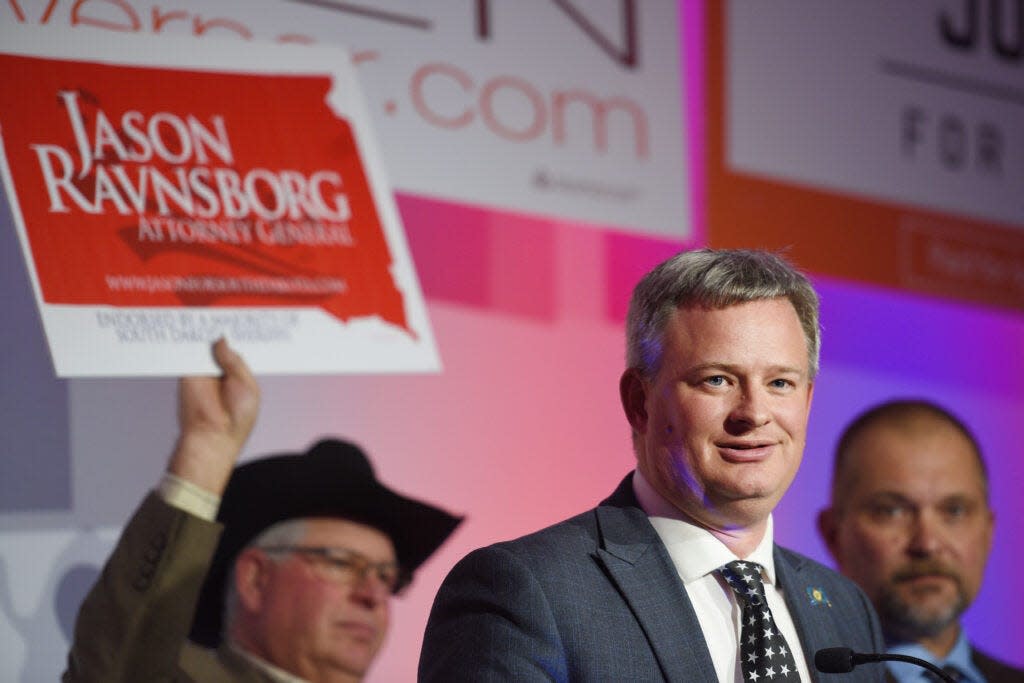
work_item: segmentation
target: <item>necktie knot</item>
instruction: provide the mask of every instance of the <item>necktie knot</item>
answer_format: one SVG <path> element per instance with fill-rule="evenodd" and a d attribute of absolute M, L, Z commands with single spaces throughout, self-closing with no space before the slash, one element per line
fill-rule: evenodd
<path fill-rule="evenodd" d="M 965 677 L 964 676 L 960 669 L 955 666 L 949 665 L 943 667 L 943 670 L 955 681 L 963 681 Z"/>
<path fill-rule="evenodd" d="M 736 593 L 741 605 L 749 604 L 755 606 L 764 604 L 764 588 L 761 576 L 761 564 L 736 560 L 722 566 L 719 571 L 730 587 Z"/>
<path fill-rule="evenodd" d="M 950 665 L 942 666 L 942 670 L 953 680 L 958 682 L 965 680 L 965 676 L 956 666 Z M 924 677 L 929 681 L 933 681 L 937 683 L 943 683 L 942 679 L 930 671 L 924 671 Z"/>

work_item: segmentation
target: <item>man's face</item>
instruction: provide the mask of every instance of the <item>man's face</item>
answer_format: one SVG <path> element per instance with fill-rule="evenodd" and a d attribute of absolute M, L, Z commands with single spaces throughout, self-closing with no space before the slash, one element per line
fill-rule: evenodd
<path fill-rule="evenodd" d="M 258 618 L 260 626 L 262 655 L 278 667 L 312 681 L 352 681 L 361 679 L 382 644 L 388 624 L 390 591 L 373 572 L 350 580 L 315 556 L 292 553 L 266 565 L 265 578 Z M 347 520 L 318 518 L 306 520 L 306 533 L 298 546 L 341 548 L 356 552 L 374 563 L 395 563 L 395 553 L 391 540 L 377 529 Z"/>
<path fill-rule="evenodd" d="M 991 544 L 994 520 L 987 503 L 983 478 L 970 442 L 953 426 L 932 416 L 921 416 L 903 429 L 880 423 L 859 435 L 850 445 L 847 455 L 848 488 L 834 510 L 824 511 L 820 528 L 841 571 L 862 587 L 877 608 L 888 635 L 903 640 L 917 640 L 936 636 L 957 623 L 958 617 L 978 593 Z"/>
<path fill-rule="evenodd" d="M 722 309 L 680 308 L 666 324 L 661 362 L 657 374 L 651 379 L 633 378 L 631 390 L 624 385 L 624 401 L 631 423 L 638 434 L 638 468 L 659 494 L 694 521 L 716 530 L 753 526 L 764 522 L 792 481 L 801 461 L 812 394 L 807 344 L 795 310 L 786 298 L 747 302 Z"/>

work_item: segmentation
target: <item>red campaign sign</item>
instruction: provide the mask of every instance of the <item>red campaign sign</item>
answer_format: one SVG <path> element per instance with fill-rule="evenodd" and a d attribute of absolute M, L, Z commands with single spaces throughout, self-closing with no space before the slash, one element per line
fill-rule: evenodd
<path fill-rule="evenodd" d="M 0 55 L 4 86 L 0 91 L 0 131 L 44 301 L 50 304 L 106 304 L 118 306 L 318 306 L 340 320 L 375 315 L 410 332 L 403 299 L 390 274 L 392 259 L 351 126 L 325 102 L 333 81 L 326 75 L 263 75 L 112 65 L 75 61 Z"/>

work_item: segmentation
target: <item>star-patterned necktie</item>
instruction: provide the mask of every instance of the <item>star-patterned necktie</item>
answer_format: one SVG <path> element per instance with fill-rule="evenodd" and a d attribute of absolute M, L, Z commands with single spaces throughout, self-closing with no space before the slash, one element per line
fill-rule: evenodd
<path fill-rule="evenodd" d="M 741 607 L 742 619 L 740 647 L 741 667 L 744 681 L 757 682 L 763 678 L 762 683 L 776 683 L 780 681 L 799 681 L 799 675 L 794 658 L 783 636 L 776 625 L 766 601 L 761 574 L 761 565 L 752 562 L 734 561 L 725 565 L 718 570 L 735 593 Z"/>

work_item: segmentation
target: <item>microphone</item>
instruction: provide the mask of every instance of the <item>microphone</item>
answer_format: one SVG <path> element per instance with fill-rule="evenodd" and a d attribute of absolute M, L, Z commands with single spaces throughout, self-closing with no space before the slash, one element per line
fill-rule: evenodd
<path fill-rule="evenodd" d="M 874 663 L 886 661 L 897 661 L 910 663 L 925 668 L 947 683 L 957 683 L 947 672 L 937 666 L 925 660 L 910 656 L 897 654 L 857 653 L 846 647 L 831 647 L 821 649 L 817 651 L 814 658 L 815 668 L 821 673 L 846 673 L 851 671 L 858 665 L 866 663 Z"/>

